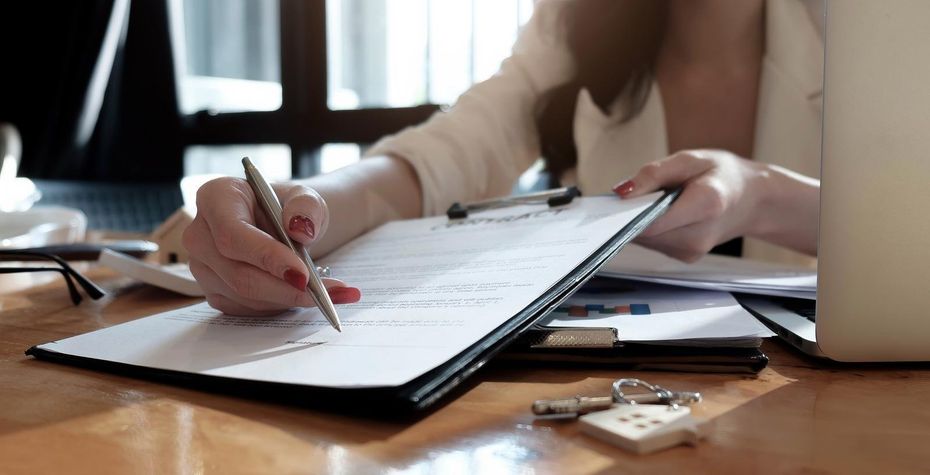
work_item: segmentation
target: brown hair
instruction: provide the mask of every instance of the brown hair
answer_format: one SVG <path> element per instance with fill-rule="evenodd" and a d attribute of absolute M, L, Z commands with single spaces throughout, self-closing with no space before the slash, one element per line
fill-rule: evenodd
<path fill-rule="evenodd" d="M 542 103 L 537 118 L 537 126 L 540 137 L 541 153 L 546 162 L 546 168 L 555 182 L 564 171 L 576 166 L 577 152 L 573 137 L 574 114 L 580 89 L 586 88 L 595 103 L 605 114 L 616 100 L 621 100 L 624 114 L 620 121 L 626 121 L 641 113 L 647 99 L 652 81 L 655 61 L 664 33 L 667 6 L 665 0 L 576 0 L 570 9 L 566 10 L 562 20 L 566 22 L 567 42 L 576 62 L 576 76 L 569 82 L 551 91 Z"/>

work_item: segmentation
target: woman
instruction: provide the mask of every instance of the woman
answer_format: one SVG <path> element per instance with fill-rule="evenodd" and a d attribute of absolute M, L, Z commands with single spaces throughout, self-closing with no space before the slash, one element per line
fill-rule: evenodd
<path fill-rule="evenodd" d="M 623 199 L 668 187 L 684 185 L 680 199 L 637 240 L 642 244 L 690 262 L 719 244 L 746 235 L 743 255 L 768 258 L 793 251 L 816 254 L 819 184 L 814 178 L 819 166 L 819 128 L 822 46 L 816 25 L 816 11 L 800 0 L 543 0 L 498 74 L 464 93 L 453 109 L 376 144 L 359 164 L 298 183 L 277 186 L 291 236 L 319 256 L 385 221 L 442 213 L 452 201 L 469 201 L 508 193 L 518 176 L 542 154 L 552 175 L 590 195 L 612 190 Z M 206 184 L 197 195 L 198 215 L 185 234 L 185 245 L 192 255 L 191 268 L 214 307 L 232 314 L 270 314 L 288 307 L 314 305 L 303 290 L 307 277 L 298 258 L 260 229 L 268 229 L 246 182 L 226 177 Z M 360 291 L 334 279 L 326 282 L 335 303 L 357 302 Z"/>

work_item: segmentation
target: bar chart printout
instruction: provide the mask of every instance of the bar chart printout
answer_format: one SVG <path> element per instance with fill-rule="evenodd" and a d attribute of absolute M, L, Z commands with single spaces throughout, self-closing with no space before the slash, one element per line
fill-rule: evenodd
<path fill-rule="evenodd" d="M 614 279 L 593 279 L 549 314 L 538 322 L 537 326 L 555 328 L 615 328 L 622 342 L 664 342 L 680 340 L 711 339 L 717 341 L 724 339 L 763 338 L 774 335 L 750 314 L 728 293 Z"/>

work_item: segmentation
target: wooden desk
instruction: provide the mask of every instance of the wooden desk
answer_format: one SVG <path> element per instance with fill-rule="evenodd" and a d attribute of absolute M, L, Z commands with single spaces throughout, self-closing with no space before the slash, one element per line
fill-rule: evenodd
<path fill-rule="evenodd" d="M 729 472 L 826 473 L 904 473 L 930 470 L 930 365 L 819 367 L 772 340 L 765 345 L 772 364 L 757 377 L 734 375 L 654 373 L 576 369 L 525 369 L 492 365 L 477 376 L 478 383 L 462 396 L 417 422 L 403 424 L 363 419 L 185 389 L 35 360 L 22 354 L 30 346 L 111 325 L 193 302 L 153 288 L 128 286 L 126 280 L 92 272 L 102 286 L 115 290 L 113 297 L 72 307 L 61 284 L 52 284 L 0 296 L 0 473 L 370 473 L 374 472 L 453 473 L 725 473 Z M 647 456 L 635 456 L 580 434 L 574 423 L 535 422 L 528 409 L 532 399 L 606 393 L 612 379 L 630 375 L 675 389 L 700 390 L 706 399 L 695 411 L 713 420 L 711 437 L 696 447 L 680 447 Z"/>

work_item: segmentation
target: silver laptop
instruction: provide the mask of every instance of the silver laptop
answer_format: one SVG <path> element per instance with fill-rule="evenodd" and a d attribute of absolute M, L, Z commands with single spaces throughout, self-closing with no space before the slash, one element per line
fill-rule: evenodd
<path fill-rule="evenodd" d="M 930 60 L 930 0 L 868 1 L 831 1 L 827 7 L 825 35 L 825 71 L 818 293 L 815 315 L 797 302 L 775 302 L 754 297 L 744 303 L 772 326 L 785 339 L 808 353 L 840 361 L 930 361 Z"/>

